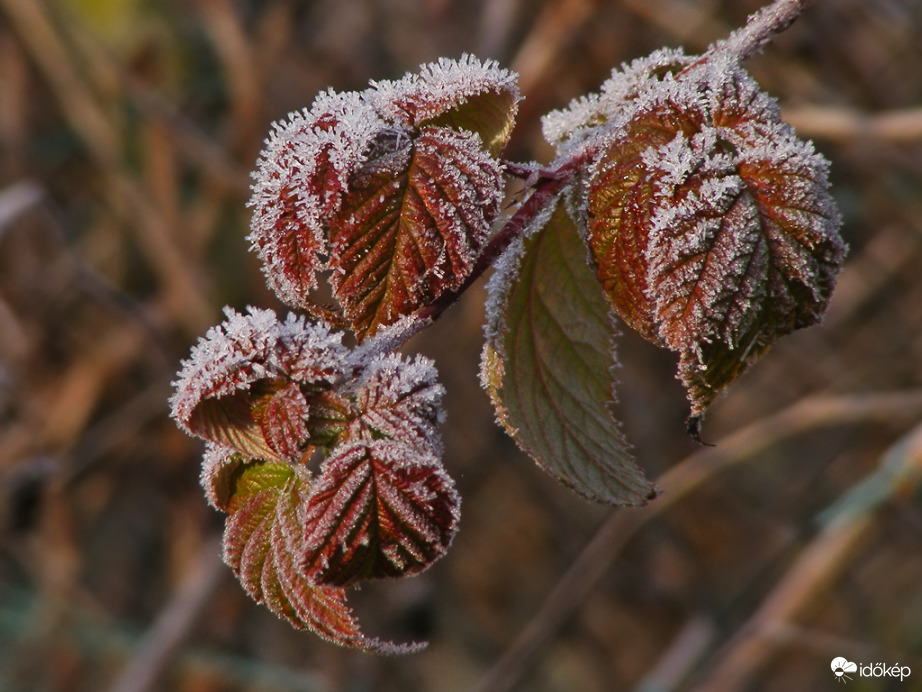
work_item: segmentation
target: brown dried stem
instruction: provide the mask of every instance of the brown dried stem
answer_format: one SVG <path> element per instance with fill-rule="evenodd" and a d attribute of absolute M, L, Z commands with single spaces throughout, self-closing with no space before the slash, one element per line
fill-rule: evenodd
<path fill-rule="evenodd" d="M 783 119 L 794 127 L 799 133 L 805 137 L 844 141 L 863 140 L 880 140 L 892 142 L 917 142 L 922 140 L 922 107 L 909 108 L 878 113 L 868 113 L 846 108 L 814 106 L 801 106 L 783 109 Z"/>
<path fill-rule="evenodd" d="M 135 655 L 112 686 L 109 692 L 146 692 L 157 688 L 158 682 L 189 635 L 226 571 L 221 558 L 221 538 L 213 538 L 204 542 L 200 551 L 198 561 L 187 578 L 163 609 L 152 627 L 141 642 Z"/>
<path fill-rule="evenodd" d="M 922 425 L 918 425 L 887 451 L 877 469 L 850 491 L 825 513 L 823 528 L 752 617 L 744 624 L 704 683 L 695 688 L 695 692 L 729 692 L 748 688 L 749 682 L 774 651 L 774 632 L 781 628 L 831 582 L 873 527 L 876 511 L 892 497 L 909 497 L 922 482 Z"/>

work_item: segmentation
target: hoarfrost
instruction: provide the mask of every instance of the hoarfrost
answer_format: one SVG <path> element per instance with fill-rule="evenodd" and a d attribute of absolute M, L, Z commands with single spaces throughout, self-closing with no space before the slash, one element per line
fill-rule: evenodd
<path fill-rule="evenodd" d="M 246 315 L 225 307 L 226 320 L 220 325 L 212 328 L 192 349 L 189 358 L 183 361 L 177 380 L 173 384 L 175 391 L 170 400 L 172 415 L 185 429 L 195 408 L 206 398 L 217 398 L 247 389 L 258 380 L 278 378 L 303 383 L 332 383 L 340 381 L 348 371 L 348 351 L 341 343 L 342 333 L 333 332 L 325 323 L 312 324 L 302 316 L 289 315 L 284 323 L 280 323 L 273 311 L 249 307 Z"/>
<path fill-rule="evenodd" d="M 291 305 L 304 306 L 307 292 L 317 285 L 316 273 L 325 269 L 326 242 L 323 230 L 328 217 L 337 211 L 351 175 L 363 163 L 366 150 L 385 125 L 359 94 L 353 92 L 341 94 L 330 91 L 318 96 L 311 109 L 291 113 L 286 121 L 275 123 L 258 162 L 249 206 L 254 209 L 248 238 L 262 261 L 264 272 L 269 283 L 283 301 Z"/>
<path fill-rule="evenodd" d="M 511 94 L 515 103 L 520 99 L 515 74 L 498 66 L 494 60 L 481 61 L 470 54 L 464 54 L 458 61 L 442 57 L 438 61 L 422 65 L 418 73 L 407 73 L 402 79 L 373 82 L 367 99 L 385 119 L 411 127 L 415 127 L 467 102 L 469 98 L 490 92 L 506 92 Z"/>
<path fill-rule="evenodd" d="M 357 382 L 356 405 L 361 413 L 350 425 L 350 438 L 371 440 L 381 436 L 403 442 L 423 452 L 441 455 L 442 445 L 437 426 L 444 421 L 444 412 L 441 406 L 444 388 L 439 382 L 433 360 L 420 356 L 408 360 L 398 354 L 388 354 L 379 357 L 370 363 Z"/>
<path fill-rule="evenodd" d="M 207 441 L 202 461 L 200 476 L 200 483 L 205 493 L 206 499 L 211 506 L 219 510 L 224 510 L 223 503 L 219 494 L 219 484 L 226 467 L 240 463 L 240 456 L 233 448 Z"/>
<path fill-rule="evenodd" d="M 447 551 L 457 526 L 460 500 L 452 482 L 436 457 L 395 441 L 373 440 L 346 443 L 324 463 L 307 503 L 304 570 L 312 583 L 343 585 L 359 579 L 391 577 L 420 572 Z"/>

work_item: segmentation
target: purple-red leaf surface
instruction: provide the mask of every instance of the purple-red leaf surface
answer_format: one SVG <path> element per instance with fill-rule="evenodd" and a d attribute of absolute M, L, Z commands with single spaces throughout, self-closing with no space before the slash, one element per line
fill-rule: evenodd
<path fill-rule="evenodd" d="M 503 187 L 499 163 L 483 151 L 479 136 L 427 125 L 412 139 L 398 135 L 386 135 L 377 142 L 364 166 L 354 176 L 339 213 L 330 220 L 332 282 L 347 319 L 362 337 L 438 299 L 443 293 L 458 288 L 470 272 L 490 233 L 491 225 L 498 212 Z"/>
<path fill-rule="evenodd" d="M 261 258 L 268 282 L 283 301 L 339 324 L 348 324 L 361 338 L 413 312 L 463 283 L 490 233 L 504 191 L 500 165 L 496 158 L 511 132 L 519 98 L 513 74 L 466 55 L 459 61 L 441 60 L 399 80 L 377 82 L 362 93 L 323 93 L 308 111 L 290 114 L 288 121 L 276 125 L 260 158 L 251 205 L 254 210 L 249 239 Z M 330 269 L 340 312 L 319 304 L 313 294 L 320 273 Z"/>
<path fill-rule="evenodd" d="M 456 529 L 460 501 L 453 484 L 436 457 L 395 441 L 376 440 L 343 445 L 323 464 L 308 499 L 304 519 L 306 527 L 305 569 L 311 583 L 343 586 L 363 580 L 415 574 L 425 569 L 446 552 Z"/>
<path fill-rule="evenodd" d="M 357 415 L 350 423 L 348 430 L 350 439 L 370 440 L 382 437 L 402 441 L 422 451 L 439 455 L 443 449 L 437 427 L 442 421 L 441 399 L 445 390 L 438 381 L 435 367 L 431 360 L 418 356 L 409 362 L 395 353 L 374 358 L 362 374 L 356 394 Z"/>

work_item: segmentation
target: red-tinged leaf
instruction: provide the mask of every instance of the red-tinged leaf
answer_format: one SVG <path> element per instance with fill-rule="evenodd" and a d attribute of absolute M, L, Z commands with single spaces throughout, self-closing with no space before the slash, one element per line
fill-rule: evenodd
<path fill-rule="evenodd" d="M 567 109 L 554 111 L 542 117 L 542 128 L 545 139 L 561 154 L 571 154 L 587 145 L 594 148 L 599 138 L 607 138 L 628 122 L 632 111 L 631 106 L 652 82 L 671 80 L 695 61 L 695 56 L 687 56 L 679 49 L 661 49 L 644 58 L 637 59 L 629 65 L 613 71 L 610 78 L 602 85 L 600 93 L 587 95 L 574 100 Z"/>
<path fill-rule="evenodd" d="M 331 332 L 327 325 L 309 323 L 292 315 L 282 324 L 271 310 L 251 310 L 248 315 L 242 315 L 228 309 L 226 322 L 213 329 L 193 349 L 174 384 L 176 391 L 171 400 L 173 416 L 187 432 L 223 446 L 232 447 L 251 457 L 278 460 L 297 460 L 311 428 L 307 419 L 308 403 L 304 393 L 321 394 L 351 374 L 347 350 L 341 344 L 342 334 Z"/>
<path fill-rule="evenodd" d="M 591 500 L 619 505 L 641 505 L 657 493 L 654 487 L 633 462 L 620 428 L 610 413 L 614 387 L 612 339 L 616 333 L 604 295 L 588 263 L 586 246 L 562 202 L 558 200 L 521 243 L 514 244 L 500 262 L 489 286 L 487 337 L 480 376 L 496 408 L 498 419 L 523 450 L 556 479 Z"/>
<path fill-rule="evenodd" d="M 411 128 L 429 125 L 445 126 L 457 131 L 465 130 L 477 133 L 488 151 L 495 156 L 499 154 L 507 141 L 515 119 L 519 97 L 515 74 L 499 68 L 494 61 L 482 62 L 470 55 L 465 55 L 458 61 L 442 58 L 437 62 L 423 65 L 418 74 L 411 74 L 400 80 L 379 82 L 374 85 L 372 101 L 383 117 L 395 120 Z"/>
<path fill-rule="evenodd" d="M 312 301 L 309 293 L 318 286 L 317 275 L 326 269 L 327 244 L 326 219 L 337 211 L 352 172 L 361 164 L 366 149 L 375 135 L 384 125 L 358 93 L 336 94 L 331 92 L 319 95 L 310 111 L 290 113 L 288 120 L 275 124 L 258 163 L 250 206 L 254 208 L 249 239 L 260 257 L 269 285 L 285 303 L 311 311 L 329 319 L 331 313 Z"/>
<path fill-rule="evenodd" d="M 297 461 L 303 453 L 309 437 L 308 422 L 309 406 L 300 388 L 295 383 L 291 382 L 268 397 L 254 407 L 253 412 L 259 423 L 259 428 L 266 443 L 280 458 L 290 461 Z"/>
<path fill-rule="evenodd" d="M 232 394 L 205 399 L 195 407 L 186 422 L 187 430 L 208 441 L 236 449 L 248 456 L 269 459 L 281 459 L 274 449 L 265 439 L 262 427 L 252 412 L 256 402 L 248 392 L 240 392 Z"/>
<path fill-rule="evenodd" d="M 393 441 L 378 440 L 369 442 L 346 444 L 324 463 L 308 500 L 305 516 L 306 532 L 305 570 L 311 583 L 343 586 L 364 580 L 415 574 L 425 569 L 446 552 L 456 529 L 460 498 L 437 458 Z"/>
<path fill-rule="evenodd" d="M 656 332 L 649 318 L 652 307 L 647 285 L 647 258 L 644 252 L 648 239 L 652 216 L 656 208 L 654 203 L 658 176 L 647 172 L 636 165 L 639 154 L 653 144 L 664 144 L 673 139 L 675 132 L 667 129 L 646 128 L 620 140 L 611 146 L 607 153 L 607 162 L 594 179 L 589 198 L 590 221 L 588 239 L 597 268 L 597 276 L 617 313 L 627 324 L 649 339 L 654 339 Z M 621 228 L 637 229 L 631 233 L 618 233 Z"/>
<path fill-rule="evenodd" d="M 299 629 L 307 629 L 338 645 L 383 653 L 406 653 L 420 649 L 420 645 L 397 645 L 364 637 L 346 603 L 343 589 L 309 584 L 299 566 L 304 549 L 304 524 L 302 514 L 308 494 L 308 484 L 291 465 L 257 461 L 245 462 L 237 455 L 223 464 L 214 464 L 216 470 L 231 475 L 229 497 L 226 506 L 231 513 L 226 522 L 224 538 L 224 557 L 250 596 Z"/>
<path fill-rule="evenodd" d="M 306 397 L 310 413 L 308 420 L 309 438 L 311 445 L 319 447 L 329 447 L 335 444 L 357 414 L 354 406 L 348 398 L 335 390 L 327 391 L 322 390 L 318 392 L 311 392 Z"/>
<path fill-rule="evenodd" d="M 396 353 L 376 357 L 364 371 L 358 385 L 355 404 L 358 414 L 349 424 L 348 438 L 358 440 L 385 438 L 402 441 L 424 452 L 440 455 L 442 450 L 438 427 L 443 417 L 441 402 L 444 390 L 437 377 L 437 372 L 432 361 L 419 356 L 412 360 L 406 360 Z"/>
<path fill-rule="evenodd" d="M 260 158 L 251 205 L 254 209 L 249 239 L 261 258 L 268 283 L 284 302 L 309 311 L 316 316 L 340 325 L 341 312 L 318 304 L 313 294 L 319 273 L 331 267 L 341 270 L 349 265 L 339 261 L 331 243 L 340 230 L 335 227 L 356 211 L 355 187 L 386 170 L 380 189 L 371 190 L 375 199 L 384 195 L 379 205 L 389 208 L 396 191 L 390 188 L 396 177 L 409 177 L 397 186 L 402 189 L 424 184 L 407 169 L 401 157 L 388 156 L 388 165 L 379 160 L 384 153 L 403 150 L 413 142 L 419 155 L 433 165 L 444 155 L 444 167 L 436 167 L 435 175 L 422 164 L 421 175 L 435 179 L 425 191 L 422 205 L 410 202 L 405 221 L 420 212 L 420 226 L 411 230 L 426 247 L 409 278 L 427 270 L 435 272 L 436 282 L 454 283 L 460 269 L 457 256 L 433 260 L 447 239 L 446 253 L 464 249 L 472 241 L 476 252 L 494 214 L 500 192 L 497 156 L 509 138 L 519 98 L 514 74 L 466 55 L 461 61 L 439 60 L 400 80 L 377 82 L 363 92 L 321 94 L 309 111 L 291 114 L 287 121 L 276 125 Z M 446 231 L 446 222 L 455 230 L 463 223 L 463 241 L 432 236 L 432 230 Z M 354 321 L 356 301 L 338 295 L 348 318 Z M 411 296 L 425 296 L 433 287 L 429 284 L 418 292 L 409 288 Z M 341 208 L 344 199 L 351 196 L 352 206 L 343 213 Z M 428 129 L 449 134 L 425 136 Z M 371 209 L 375 218 L 388 211 Z M 458 145 L 470 152 L 449 151 Z M 437 222 L 434 226 L 425 219 L 432 216 Z M 363 323 L 359 330 L 366 331 L 370 325 Z"/>
<path fill-rule="evenodd" d="M 629 81 L 633 88 L 622 90 L 623 99 L 598 100 L 599 109 L 607 108 L 613 124 L 599 127 L 599 140 L 605 144 L 588 181 L 589 241 L 600 281 L 617 313 L 643 336 L 679 354 L 678 376 L 686 387 L 693 417 L 700 417 L 714 398 L 781 336 L 821 320 L 847 249 L 837 233 L 840 219 L 827 189 L 826 161 L 780 121 L 777 107 L 736 63 L 716 53 L 664 78 L 648 66 L 608 90 L 611 96 Z"/>
<path fill-rule="evenodd" d="M 500 165 L 481 150 L 478 137 L 442 128 L 424 127 L 414 139 L 391 135 L 380 139 L 365 165 L 352 180 L 339 214 L 331 220 L 331 264 L 334 269 L 332 280 L 335 292 L 356 333 L 362 338 L 436 300 L 445 292 L 458 288 L 470 272 L 487 239 L 501 199 L 502 185 Z"/>

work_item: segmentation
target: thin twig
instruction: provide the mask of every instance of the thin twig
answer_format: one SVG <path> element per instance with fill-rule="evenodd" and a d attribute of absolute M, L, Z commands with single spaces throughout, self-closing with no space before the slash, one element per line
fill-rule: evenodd
<path fill-rule="evenodd" d="M 75 67 L 75 62 L 41 0 L 0 0 L 0 5 L 11 19 L 18 33 L 50 85 L 71 125 L 87 145 L 98 167 L 105 176 L 104 187 L 111 201 L 124 216 L 152 266 L 161 276 L 170 306 L 194 334 L 200 331 L 213 319 L 211 307 L 205 297 L 200 274 L 178 246 L 160 212 L 145 194 L 121 161 L 122 153 L 117 130 L 92 91 Z"/>
<path fill-rule="evenodd" d="M 203 543 L 197 564 L 188 577 L 161 612 L 153 626 L 142 640 L 135 655 L 112 686 L 109 692 L 147 692 L 154 689 L 158 681 L 165 672 L 205 608 L 226 570 L 221 559 L 221 538 L 211 538 Z"/>
<path fill-rule="evenodd" d="M 759 453 L 791 438 L 817 428 L 874 421 L 891 421 L 898 416 L 914 416 L 922 412 L 922 390 L 905 393 L 808 397 L 776 414 L 754 423 L 719 441 L 716 446 L 702 449 L 666 472 L 656 483 L 664 494 L 645 508 L 616 511 L 600 528 L 558 582 L 527 627 L 475 687 L 476 692 L 506 692 L 527 671 L 538 653 L 584 601 L 607 572 L 619 553 L 639 530 L 703 484 L 726 469 L 757 457 Z"/>
<path fill-rule="evenodd" d="M 896 143 L 922 141 L 922 107 L 918 107 L 877 113 L 869 113 L 843 108 L 815 106 L 802 106 L 783 109 L 782 118 L 794 127 L 800 135 L 812 138 L 846 141 L 863 140 L 882 140 Z"/>
<path fill-rule="evenodd" d="M 772 632 L 785 624 L 832 581 L 867 535 L 874 523 L 877 509 L 894 496 L 910 496 L 922 481 L 922 424 L 918 426 L 887 451 L 877 469 L 825 512 L 824 528 L 804 551 L 782 580 L 730 643 L 728 649 L 704 683 L 695 688 L 696 692 L 731 692 L 745 688 L 774 650 Z"/>
<path fill-rule="evenodd" d="M 668 692 L 678 687 L 705 652 L 709 649 L 716 635 L 715 623 L 709 618 L 699 615 L 689 620 L 674 639 L 672 643 L 659 660 L 636 687 L 634 692 Z"/>
<path fill-rule="evenodd" d="M 45 189 L 35 181 L 23 181 L 0 190 L 0 238 L 2 238 L 6 230 L 23 215 L 37 207 L 45 197 Z"/>
<path fill-rule="evenodd" d="M 749 17 L 745 25 L 731 34 L 726 40 L 716 42 L 710 53 L 715 54 L 721 53 L 734 56 L 734 58 L 741 62 L 761 51 L 772 39 L 777 34 L 788 28 L 806 8 L 813 4 L 817 0 L 777 0 L 772 4 L 763 8 Z"/>

